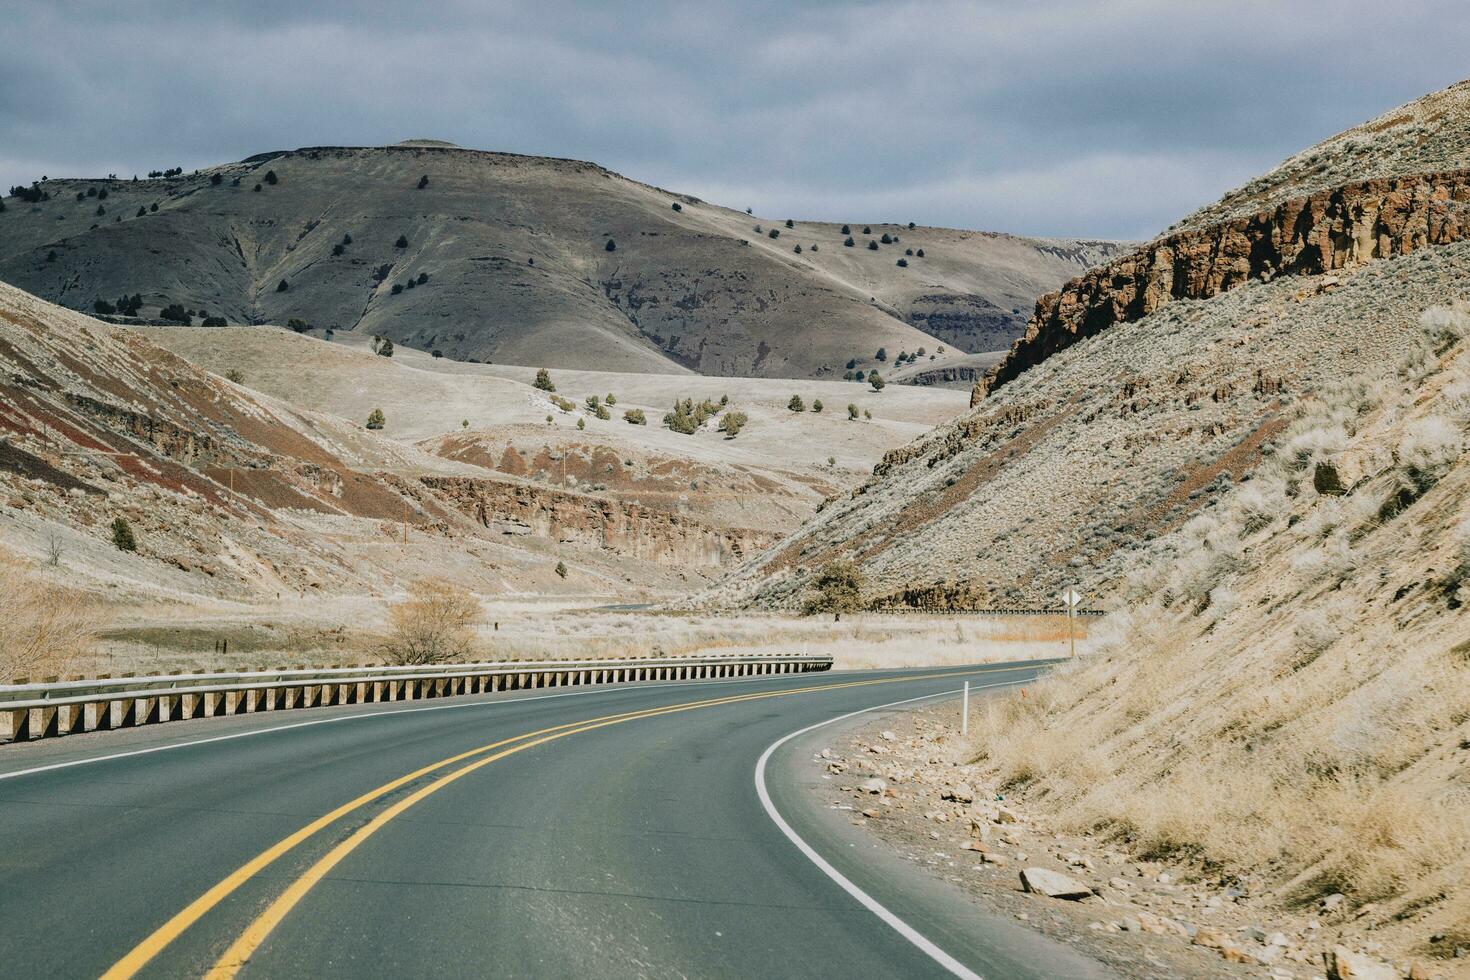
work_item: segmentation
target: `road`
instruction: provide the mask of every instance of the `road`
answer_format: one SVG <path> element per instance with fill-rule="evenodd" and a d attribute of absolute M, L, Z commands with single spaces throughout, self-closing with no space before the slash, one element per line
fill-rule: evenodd
<path fill-rule="evenodd" d="M 424 703 L 352 706 L 181 723 L 0 748 L 0 976 L 495 977 L 1102 977 L 1097 965 L 1004 919 L 983 914 L 951 887 L 915 869 L 815 800 L 811 755 L 844 726 L 953 692 L 967 679 L 979 690 L 1030 681 L 1038 667 L 1015 664 L 953 669 L 821 674 L 491 695 Z"/>

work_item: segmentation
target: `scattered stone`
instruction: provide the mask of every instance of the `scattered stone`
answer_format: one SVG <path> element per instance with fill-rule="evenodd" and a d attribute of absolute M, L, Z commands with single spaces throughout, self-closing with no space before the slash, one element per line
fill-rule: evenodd
<path fill-rule="evenodd" d="M 874 795 L 881 794 L 888 790 L 888 785 L 885 780 L 878 778 L 871 778 L 864 781 L 860 784 L 859 789 L 863 792 Z"/>
<path fill-rule="evenodd" d="M 1063 900 L 1078 901 L 1093 895 L 1090 887 L 1064 874 L 1037 867 L 1031 867 L 1020 871 L 1020 879 L 1025 891 Z"/>
<path fill-rule="evenodd" d="M 896 734 L 890 730 L 885 730 L 880 733 L 880 739 L 891 742 L 896 740 Z"/>
<path fill-rule="evenodd" d="M 879 817 L 881 812 L 876 809 L 870 808 L 862 811 L 863 816 L 869 819 L 875 819 Z"/>
<path fill-rule="evenodd" d="M 1333 893 L 1320 900 L 1319 907 L 1323 912 L 1331 912 L 1336 910 L 1342 905 L 1345 900 L 1345 896 L 1340 893 Z"/>
<path fill-rule="evenodd" d="M 941 794 L 941 799 L 965 803 L 971 803 L 974 799 L 974 792 L 972 787 L 967 783 L 962 782 L 947 789 Z"/>
<path fill-rule="evenodd" d="M 824 748 L 820 754 L 821 758 L 826 759 L 832 759 L 835 755 L 830 748 Z"/>
<path fill-rule="evenodd" d="M 1393 966 L 1335 944 L 1328 952 L 1323 954 L 1329 980 L 1399 980 L 1399 973 Z"/>

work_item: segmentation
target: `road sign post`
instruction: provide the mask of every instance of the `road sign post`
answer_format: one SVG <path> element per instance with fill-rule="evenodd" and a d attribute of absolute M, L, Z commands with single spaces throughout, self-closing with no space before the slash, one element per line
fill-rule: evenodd
<path fill-rule="evenodd" d="M 1068 625 L 1069 649 L 1069 656 L 1075 659 L 1075 644 L 1074 621 L 1075 610 L 1083 600 L 1083 595 L 1074 588 L 1069 586 L 1062 594 L 1060 598 L 1066 608 Z"/>
<path fill-rule="evenodd" d="M 968 731 L 969 705 L 969 698 L 970 684 L 968 680 L 963 684 L 962 711 L 962 735 L 967 735 Z"/>

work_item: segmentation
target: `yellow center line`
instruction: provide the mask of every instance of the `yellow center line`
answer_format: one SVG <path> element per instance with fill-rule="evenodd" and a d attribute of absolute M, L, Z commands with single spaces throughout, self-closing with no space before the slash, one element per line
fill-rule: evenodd
<path fill-rule="evenodd" d="M 745 701 L 871 685 L 959 676 L 959 672 L 846 682 L 794 689 L 729 696 L 580 720 L 527 732 L 454 755 L 389 781 L 317 818 L 245 863 L 149 935 L 103 974 L 103 980 L 129 979 L 184 932 L 257 873 L 330 824 L 405 785 L 461 761 L 519 742 L 523 743 L 446 774 L 389 807 L 342 842 L 304 873 L 261 914 L 217 961 L 207 976 L 215 979 L 233 977 L 270 932 L 331 868 L 389 821 L 419 801 L 473 771 L 518 751 L 571 735 L 630 720 Z M 1031 665 L 985 670 L 989 674 L 1031 669 Z"/>

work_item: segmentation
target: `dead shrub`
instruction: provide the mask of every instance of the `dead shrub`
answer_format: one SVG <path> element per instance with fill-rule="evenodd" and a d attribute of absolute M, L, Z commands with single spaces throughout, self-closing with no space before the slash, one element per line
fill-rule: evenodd
<path fill-rule="evenodd" d="M 409 586 L 407 598 L 389 610 L 390 629 L 382 644 L 382 656 L 388 663 L 404 665 L 438 664 L 465 660 L 476 646 L 475 625 L 482 619 L 480 600 L 467 590 L 444 579 L 423 579 Z"/>

